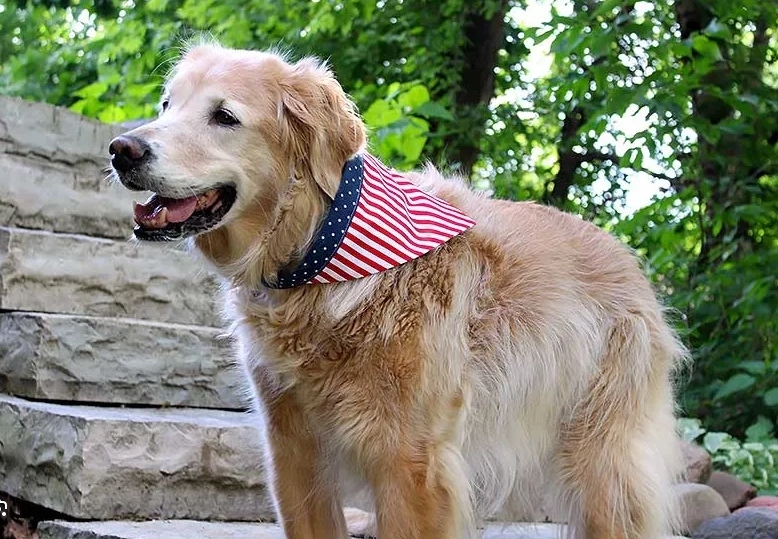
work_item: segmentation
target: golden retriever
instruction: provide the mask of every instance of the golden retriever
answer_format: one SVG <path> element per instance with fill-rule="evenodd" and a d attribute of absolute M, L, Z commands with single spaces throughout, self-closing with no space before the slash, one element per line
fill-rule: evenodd
<path fill-rule="evenodd" d="M 497 515 L 526 520 L 544 506 L 568 523 L 567 534 L 578 539 L 654 539 L 669 531 L 678 512 L 672 486 L 682 469 L 674 417 L 674 372 L 687 356 L 632 253 L 607 233 L 574 216 L 535 203 L 500 201 L 472 191 L 460 179 L 445 179 L 432 167 L 402 177 L 465 214 L 477 224 L 420 256 L 392 268 L 355 279 L 282 288 L 275 286 L 279 273 L 299 263 L 309 249 L 338 191 L 345 163 L 366 152 L 366 126 L 326 64 L 308 57 L 293 64 L 277 53 L 227 49 L 212 43 L 187 49 L 167 79 L 159 118 L 111 141 L 113 174 L 128 188 L 155 192 L 147 203 L 136 205 L 136 238 L 153 241 L 186 239 L 223 280 L 220 305 L 236 339 L 237 355 L 251 385 L 265 443 L 269 485 L 280 523 L 289 539 L 340 539 L 348 536 L 342 501 L 360 487 L 368 491 L 379 539 L 458 539 L 476 537 L 481 522 Z"/>

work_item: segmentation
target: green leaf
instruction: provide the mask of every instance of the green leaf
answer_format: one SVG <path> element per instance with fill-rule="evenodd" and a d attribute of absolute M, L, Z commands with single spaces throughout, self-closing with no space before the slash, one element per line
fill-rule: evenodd
<path fill-rule="evenodd" d="M 714 41 L 703 35 L 698 35 L 692 36 L 692 48 L 704 57 L 713 61 L 717 61 L 724 60 L 718 45 Z"/>
<path fill-rule="evenodd" d="M 599 4 L 599 5 L 592 15 L 594 18 L 602 16 L 608 14 L 610 14 L 616 9 L 622 6 L 622 0 L 605 0 Z"/>
<path fill-rule="evenodd" d="M 107 91 L 108 87 L 106 83 L 98 81 L 83 87 L 73 93 L 72 95 L 86 99 L 98 99 Z"/>
<path fill-rule="evenodd" d="M 374 128 L 387 126 L 394 122 L 398 121 L 402 115 L 401 111 L 397 108 L 392 106 L 386 101 L 380 99 L 373 102 L 367 110 L 363 114 L 363 119 L 369 126 Z"/>
<path fill-rule="evenodd" d="M 773 437 L 774 427 L 772 421 L 764 416 L 760 415 L 755 423 L 748 427 L 745 432 L 747 442 L 755 442 L 767 440 Z"/>
<path fill-rule="evenodd" d="M 774 387 L 765 392 L 763 396 L 763 400 L 767 406 L 778 406 L 778 387 Z"/>
<path fill-rule="evenodd" d="M 766 372 L 766 366 L 765 362 L 761 361 L 740 361 L 737 366 L 748 373 L 757 376 L 763 376 Z"/>
<path fill-rule="evenodd" d="M 706 430 L 701 427 L 701 422 L 699 419 L 685 418 L 679 418 L 677 421 L 677 429 L 679 432 L 682 439 L 689 441 L 693 441 L 706 432 Z"/>
<path fill-rule="evenodd" d="M 428 118 L 434 118 L 452 121 L 454 118 L 448 110 L 437 102 L 432 101 L 428 101 L 416 107 L 412 112 L 416 115 Z"/>
<path fill-rule="evenodd" d="M 729 378 L 718 390 L 714 396 L 714 400 L 722 399 L 730 396 L 736 393 L 741 392 L 753 386 L 756 382 L 756 378 L 750 374 L 738 373 Z"/>
<path fill-rule="evenodd" d="M 422 85 L 415 85 L 399 95 L 397 99 L 401 106 L 411 110 L 430 100 L 430 96 L 426 87 Z"/>
<path fill-rule="evenodd" d="M 728 40 L 732 38 L 732 33 L 728 27 L 720 22 L 718 19 L 713 19 L 703 31 L 704 34 L 708 36 L 718 38 L 724 40 Z"/>
<path fill-rule="evenodd" d="M 708 432 L 703 439 L 703 446 L 711 453 L 716 453 L 724 444 L 726 442 L 732 438 L 729 434 L 720 432 Z"/>

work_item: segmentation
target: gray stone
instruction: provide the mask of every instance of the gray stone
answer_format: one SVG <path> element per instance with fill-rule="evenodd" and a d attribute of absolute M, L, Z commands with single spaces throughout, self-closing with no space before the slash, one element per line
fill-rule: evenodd
<path fill-rule="evenodd" d="M 52 106 L 44 103 L 32 102 L 12 97 L 0 97 L 0 143 L 13 144 L 21 149 L 18 153 L 39 155 L 53 162 L 60 162 L 73 166 L 86 162 L 105 167 L 108 156 L 107 144 L 112 137 L 122 132 L 122 127 L 103 123 L 83 117 L 64 108 Z"/>
<path fill-rule="evenodd" d="M 256 523 L 220 523 L 185 520 L 153 521 L 143 522 L 121 521 L 95 522 L 73 522 L 57 521 L 41 522 L 38 527 L 38 539 L 209 539 L 285 539 L 284 533 L 277 525 Z"/>
<path fill-rule="evenodd" d="M 7 153 L 0 153 L 0 168 L 3 172 L 3 180 L 0 184 L 0 226 L 18 227 L 123 239 L 131 237 L 133 224 L 132 201 L 143 201 L 147 196 L 132 192 L 106 180 L 106 174 L 101 168 L 89 167 L 72 168 L 58 163 L 52 163 L 38 157 L 24 157 Z"/>
<path fill-rule="evenodd" d="M 501 523 L 491 523 L 483 530 L 482 539 L 558 539 L 565 536 L 563 534 L 565 528 L 562 524 L 543 523 Z"/>
<path fill-rule="evenodd" d="M 142 519 L 265 520 L 274 516 L 264 483 L 258 434 L 252 423 L 257 419 L 246 413 L 199 409 L 136 409 L 61 405 L 27 401 L 14 397 L 0 396 L 0 486 L 11 495 L 80 519 Z"/>
<path fill-rule="evenodd" d="M 165 405 L 233 409 L 247 408 L 248 403 L 243 396 L 241 375 L 231 359 L 230 343 L 214 328 L 124 319 L 37 313 L 0 313 L 0 392 L 25 397 L 50 400 L 121 404 Z"/>
<path fill-rule="evenodd" d="M 692 483 L 706 483 L 712 472 L 712 460 L 710 454 L 703 448 L 696 444 L 683 440 L 681 445 L 686 471 L 686 481 Z"/>
<path fill-rule="evenodd" d="M 482 539 L 559 539 L 565 536 L 566 526 L 561 524 L 547 523 L 525 523 L 492 523 L 487 526 L 483 532 Z M 666 536 L 666 539 L 685 539 L 681 536 Z"/>
<path fill-rule="evenodd" d="M 219 326 L 213 307 L 213 281 L 193 257 L 168 245 L 131 243 L 73 235 L 0 227 L 0 309 L 133 318 L 197 325 Z"/>
<path fill-rule="evenodd" d="M 270 524 L 213 523 L 177 520 L 173 521 L 130 522 L 73 522 L 53 521 L 40 523 L 38 527 L 39 539 L 205 539 L 285 539 L 284 534 L 278 526 Z M 486 529 L 482 539 L 559 539 L 562 528 L 554 524 L 493 524 Z"/>
<path fill-rule="evenodd" d="M 768 509 L 747 507 L 738 510 L 730 516 L 713 519 L 702 524 L 692 535 L 692 539 L 778 539 L 778 512 Z"/>
<path fill-rule="evenodd" d="M 757 493 L 757 489 L 734 475 L 729 473 L 716 471 L 712 473 L 707 482 L 707 484 L 719 493 L 723 498 L 731 511 L 744 506 L 747 502 L 755 497 Z"/>
<path fill-rule="evenodd" d="M 0 168 L 4 180 L 0 184 L 0 225 L 119 238 L 129 238 L 132 228 L 132 200 L 143 198 L 143 194 L 133 193 L 107 181 L 105 169 L 109 164 L 108 143 L 123 129 L 85 118 L 64 109 L 46 104 L 27 102 L 16 98 L 0 97 Z"/>
<path fill-rule="evenodd" d="M 675 492 L 678 498 L 681 509 L 682 523 L 681 533 L 693 533 L 704 521 L 731 514 L 723 498 L 713 489 L 707 485 L 695 483 L 684 483 L 675 485 Z"/>

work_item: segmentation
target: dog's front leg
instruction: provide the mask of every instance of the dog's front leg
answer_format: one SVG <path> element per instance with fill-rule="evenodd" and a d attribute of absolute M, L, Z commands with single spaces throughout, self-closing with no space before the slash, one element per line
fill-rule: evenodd
<path fill-rule="evenodd" d="M 369 474 L 375 496 L 378 539 L 460 539 L 473 537 L 474 530 L 470 529 L 470 511 L 464 479 L 464 473 L 460 473 L 460 458 L 450 458 L 454 454 L 419 454 L 416 447 L 407 452 L 400 451 L 373 468 Z"/>
<path fill-rule="evenodd" d="M 263 396 L 266 425 L 266 459 L 270 488 L 279 521 L 282 525 L 287 539 L 344 539 L 348 537 L 342 506 L 337 494 L 337 487 L 326 458 L 321 454 L 321 448 L 292 392 Z"/>

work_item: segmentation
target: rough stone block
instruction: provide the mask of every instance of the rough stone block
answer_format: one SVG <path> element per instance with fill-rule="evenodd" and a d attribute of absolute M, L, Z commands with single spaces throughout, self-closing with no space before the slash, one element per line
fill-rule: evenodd
<path fill-rule="evenodd" d="M 778 539 L 778 513 L 769 509 L 749 507 L 745 507 L 738 510 L 730 516 L 726 516 L 709 520 L 703 523 L 692 535 L 692 539 Z"/>
<path fill-rule="evenodd" d="M 273 516 L 265 488 L 258 433 L 251 423 L 257 420 L 246 413 L 199 409 L 137 409 L 58 405 L 28 401 L 0 395 L 0 485 L 11 495 L 80 519 L 142 519 L 265 520 Z"/>
<path fill-rule="evenodd" d="M 0 392 L 38 399 L 100 403 L 162 405 L 232 409 L 247 408 L 240 372 L 232 361 L 229 343 L 215 328 L 160 323 L 126 319 L 35 313 L 0 313 Z"/>
<path fill-rule="evenodd" d="M 267 524 L 211 523 L 187 521 L 119 522 L 86 522 L 80 523 L 55 521 L 41 523 L 38 528 L 39 539 L 191 539 L 195 538 L 202 539 L 284 539 L 284 534 L 278 526 Z M 494 524 L 487 527 L 481 539 L 558 539 L 563 531 L 561 526 L 553 524 L 516 523 L 512 524 Z"/>
<path fill-rule="evenodd" d="M 38 539 L 198 539 L 285 539 L 285 535 L 279 526 L 271 524 L 227 523 L 201 522 L 188 520 L 133 522 L 129 521 L 91 522 L 75 522 L 53 521 L 40 523 L 38 527 Z"/>
<path fill-rule="evenodd" d="M 682 441 L 681 446 L 686 469 L 685 476 L 687 482 L 694 483 L 706 483 L 710 477 L 712 472 L 712 460 L 710 454 L 702 447 L 692 442 Z"/>
<path fill-rule="evenodd" d="M 733 511 L 747 504 L 748 501 L 756 497 L 757 493 L 757 489 L 753 486 L 743 481 L 738 477 L 730 473 L 715 471 L 709 477 L 707 484 L 719 493 L 725 501 L 730 510 Z"/>
<path fill-rule="evenodd" d="M 142 194 L 134 193 L 108 181 L 102 169 L 87 167 L 74 168 L 35 157 L 25 157 L 0 152 L 0 168 L 3 172 L 3 180 L 0 184 L 0 226 L 5 226 L 84 234 L 93 236 L 122 239 L 131 238 L 133 224 L 132 202 L 147 198 Z"/>
<path fill-rule="evenodd" d="M 729 508 L 719 493 L 707 485 L 695 483 L 683 483 L 675 485 L 675 491 L 681 507 L 681 518 L 682 532 L 691 534 L 705 521 L 730 514 Z"/>
<path fill-rule="evenodd" d="M 132 193 L 107 181 L 105 169 L 109 164 L 108 143 L 124 128 L 105 124 L 77 115 L 65 109 L 42 103 L 27 102 L 16 98 L 0 97 L 0 168 L 3 172 L 3 180 L 0 184 L 0 225 L 119 238 L 129 238 L 132 228 L 132 200 L 143 198 L 143 194 Z"/>
<path fill-rule="evenodd" d="M 130 243 L 65 234 L 0 227 L 0 308 L 7 310 L 37 311 L 98 316 L 123 317 L 208 326 L 219 326 L 213 308 L 213 282 L 199 263 L 188 254 L 166 245 Z"/>

